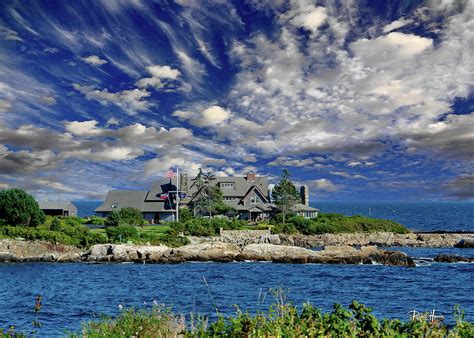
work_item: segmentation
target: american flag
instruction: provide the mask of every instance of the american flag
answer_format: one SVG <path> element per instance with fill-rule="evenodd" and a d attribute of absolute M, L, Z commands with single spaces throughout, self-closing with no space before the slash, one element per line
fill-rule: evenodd
<path fill-rule="evenodd" d="M 176 177 L 176 175 L 172 169 L 170 169 L 165 173 L 165 177 L 171 179 L 175 177 Z"/>

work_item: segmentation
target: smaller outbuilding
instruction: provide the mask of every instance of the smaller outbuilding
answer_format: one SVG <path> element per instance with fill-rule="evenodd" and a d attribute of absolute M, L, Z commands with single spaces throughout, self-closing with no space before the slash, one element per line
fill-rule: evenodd
<path fill-rule="evenodd" d="M 46 215 L 67 217 L 70 216 L 77 216 L 77 208 L 72 202 L 68 201 L 39 201 L 38 203 L 40 208 Z"/>

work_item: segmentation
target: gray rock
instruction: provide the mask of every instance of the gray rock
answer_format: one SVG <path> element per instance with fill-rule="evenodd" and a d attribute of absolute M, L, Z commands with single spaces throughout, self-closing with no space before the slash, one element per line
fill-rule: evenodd
<path fill-rule="evenodd" d="M 458 255 L 440 254 L 441 255 L 437 255 L 434 259 L 434 261 L 439 262 L 449 263 L 466 262 L 474 262 L 474 258 L 463 257 Z"/>
<path fill-rule="evenodd" d="M 455 247 L 460 248 L 474 248 L 474 238 L 464 238 L 459 241 L 459 242 L 455 244 Z"/>

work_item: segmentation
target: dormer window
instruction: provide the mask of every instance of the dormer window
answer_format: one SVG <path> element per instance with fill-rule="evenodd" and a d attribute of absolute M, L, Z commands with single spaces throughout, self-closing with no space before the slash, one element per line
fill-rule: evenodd
<path fill-rule="evenodd" d="M 112 203 L 111 208 L 116 209 L 114 208 L 118 208 L 118 203 Z"/>
<path fill-rule="evenodd" d="M 259 197 L 257 196 L 252 196 L 250 199 L 250 204 L 254 205 L 260 203 L 261 201 Z"/>
<path fill-rule="evenodd" d="M 234 188 L 234 183 L 232 182 L 221 182 L 220 185 L 221 188 Z"/>

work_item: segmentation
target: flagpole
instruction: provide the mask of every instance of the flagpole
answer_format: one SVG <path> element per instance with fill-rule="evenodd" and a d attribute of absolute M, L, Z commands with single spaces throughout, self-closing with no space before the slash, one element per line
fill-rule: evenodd
<path fill-rule="evenodd" d="M 178 224 L 179 220 L 179 202 L 180 198 L 179 193 L 180 195 L 179 177 L 179 168 L 177 165 L 176 170 L 177 181 L 176 198 L 176 221 Z"/>

